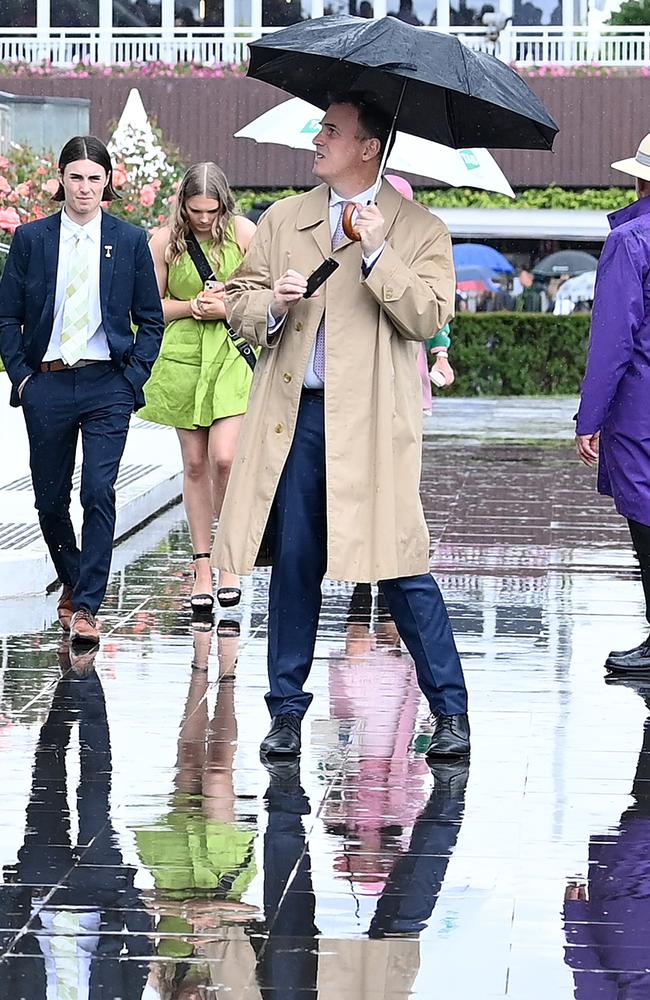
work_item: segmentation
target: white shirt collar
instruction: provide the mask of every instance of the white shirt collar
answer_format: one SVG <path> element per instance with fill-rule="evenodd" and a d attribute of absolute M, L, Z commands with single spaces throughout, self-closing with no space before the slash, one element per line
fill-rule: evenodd
<path fill-rule="evenodd" d="M 374 183 L 370 188 L 351 198 L 346 198 L 338 194 L 334 189 L 330 188 L 330 207 L 332 207 L 343 202 L 348 202 L 352 201 L 365 204 L 373 200 L 374 186 Z"/>
<path fill-rule="evenodd" d="M 101 237 L 102 213 L 101 209 L 94 218 L 83 226 L 81 226 L 69 217 L 64 207 L 61 212 L 61 224 L 62 238 L 66 240 L 78 237 L 80 233 L 89 238 L 94 242 L 99 244 Z"/>

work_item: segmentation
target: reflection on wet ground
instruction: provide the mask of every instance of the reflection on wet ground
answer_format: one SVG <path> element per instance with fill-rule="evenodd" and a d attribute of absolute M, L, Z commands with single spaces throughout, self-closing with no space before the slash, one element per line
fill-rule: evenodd
<path fill-rule="evenodd" d="M 411 667 L 376 592 L 337 583 L 327 586 L 301 764 L 262 768 L 257 746 L 268 725 L 264 707 L 266 570 L 249 581 L 235 627 L 192 631 L 187 607 L 189 542 L 178 510 L 170 514 L 166 538 L 116 572 L 103 615 L 103 642 L 98 655 L 72 656 L 56 627 L 3 639 L 0 720 L 3 774 L 0 820 L 0 997 L 15 1000 L 145 1000 L 210 997 L 238 1000 L 394 1000 L 428 998 L 544 1000 L 650 998 L 650 948 L 645 920 L 650 890 L 650 683 L 605 684 L 602 664 L 609 648 L 633 645 L 643 634 L 641 593 L 623 526 L 566 447 L 435 445 L 425 447 L 424 501 L 435 547 L 434 567 L 452 614 L 471 694 L 473 754 L 470 766 L 426 767 L 427 720 Z"/>

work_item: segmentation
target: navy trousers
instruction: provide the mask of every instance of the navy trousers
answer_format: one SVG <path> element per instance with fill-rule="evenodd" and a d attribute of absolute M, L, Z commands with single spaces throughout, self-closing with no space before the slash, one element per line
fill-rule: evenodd
<path fill-rule="evenodd" d="M 30 463 L 36 506 L 43 535 L 60 581 L 73 588 L 73 607 L 96 613 L 104 597 L 109 574 L 115 526 L 115 483 L 125 445 L 134 396 L 130 383 L 110 362 L 99 362 L 81 368 L 49 373 L 37 372 L 25 385 L 21 398 L 30 446 Z M 83 454 L 80 497 L 83 510 L 81 551 L 77 545 L 69 511 L 78 434 L 81 433 Z"/>
<path fill-rule="evenodd" d="M 321 604 L 321 585 L 327 565 L 327 546 L 324 400 L 322 395 L 305 393 L 301 400 L 295 437 L 276 492 L 267 532 L 273 563 L 269 595 L 268 657 L 269 691 L 265 699 L 272 717 L 289 712 L 305 715 L 313 696 L 303 690 L 311 669 Z M 430 573 L 416 576 L 381 581 L 380 586 L 401 637 L 414 660 L 419 684 L 433 713 L 444 715 L 464 714 L 467 710 L 467 695 L 461 665 L 444 601 L 436 583 Z"/>

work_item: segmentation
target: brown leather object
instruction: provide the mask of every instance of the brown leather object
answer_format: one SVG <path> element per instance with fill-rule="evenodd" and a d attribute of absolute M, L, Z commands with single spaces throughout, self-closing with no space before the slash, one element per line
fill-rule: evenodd
<path fill-rule="evenodd" d="M 342 224 L 343 231 L 348 239 L 357 242 L 361 240 L 361 235 L 354 227 L 352 223 L 353 215 L 357 208 L 357 206 L 353 203 L 348 203 L 343 211 Z"/>

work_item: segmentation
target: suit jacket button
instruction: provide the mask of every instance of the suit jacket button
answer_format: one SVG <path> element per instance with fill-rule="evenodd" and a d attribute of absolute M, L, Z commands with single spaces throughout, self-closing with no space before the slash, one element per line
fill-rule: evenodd
<path fill-rule="evenodd" d="M 282 423 L 278 423 L 275 427 L 275 431 L 277 434 L 281 434 L 283 432 L 284 428 Z"/>
<path fill-rule="evenodd" d="M 303 324 L 301 321 L 297 321 L 295 325 L 295 330 L 300 333 L 303 329 Z"/>
<path fill-rule="evenodd" d="M 289 383 L 292 381 L 292 377 L 291 373 L 285 372 L 282 377 L 285 383 Z"/>

